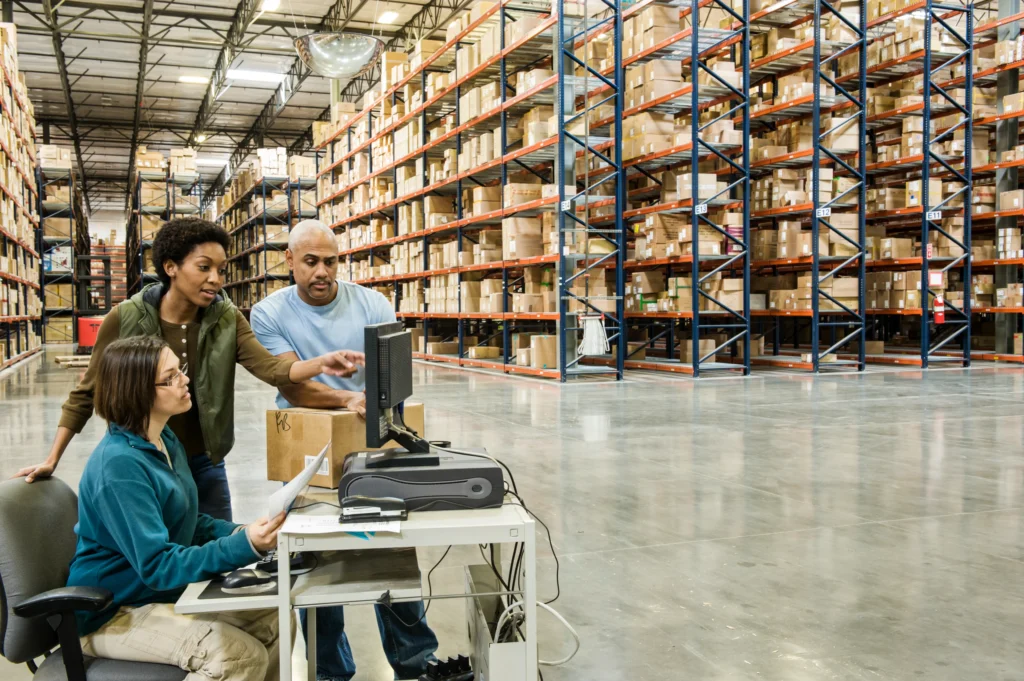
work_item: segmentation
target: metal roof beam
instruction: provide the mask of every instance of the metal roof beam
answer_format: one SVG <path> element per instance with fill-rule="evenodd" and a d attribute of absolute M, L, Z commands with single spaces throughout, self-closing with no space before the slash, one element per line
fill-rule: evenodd
<path fill-rule="evenodd" d="M 129 166 L 126 184 L 130 187 L 136 164 L 136 153 L 138 149 L 139 135 L 140 130 L 149 46 L 149 33 L 152 21 L 153 5 L 153 0 L 144 0 L 143 7 L 143 16 L 137 80 L 135 94 L 133 118 L 133 126 L 129 158 Z M 130 206 L 130 192 L 126 187 L 125 198 L 125 209 Z"/>
<path fill-rule="evenodd" d="M 126 130 L 133 128 L 133 121 L 126 119 L 79 118 L 77 123 L 85 128 Z M 191 125 L 182 123 L 172 123 L 150 122 L 145 126 L 145 130 L 164 130 L 176 132 L 187 132 L 191 130 Z M 207 135 L 243 135 L 248 130 L 244 128 L 230 128 L 221 127 L 208 130 Z M 68 121 L 64 118 L 44 115 L 37 118 L 36 122 L 40 125 L 47 123 L 58 126 L 65 125 Z"/>
<path fill-rule="evenodd" d="M 284 79 L 273 95 L 266 103 L 253 123 L 249 132 L 232 154 L 231 162 L 218 176 L 214 187 L 218 190 L 226 184 L 230 176 L 229 169 L 238 167 L 257 148 L 263 144 L 264 136 L 286 106 L 294 93 L 298 91 L 311 72 L 299 58 L 295 58 Z M 323 17 L 315 32 L 328 31 L 340 32 L 345 30 L 351 22 L 353 18 L 370 0 L 336 0 Z"/>
<path fill-rule="evenodd" d="M 197 137 L 210 122 L 218 95 L 222 94 L 228 71 L 237 55 L 248 28 L 259 11 L 262 0 L 240 0 L 225 40 L 222 46 L 205 95 L 197 113 L 193 128 L 189 136 L 189 145 L 193 146 Z"/>
<path fill-rule="evenodd" d="M 446 26 L 457 14 L 468 6 L 472 0 L 432 0 L 421 8 L 385 45 L 385 51 L 406 51 L 416 41 L 428 38 L 438 30 Z M 379 60 L 370 72 L 363 76 L 351 80 L 341 92 L 341 97 L 349 101 L 356 101 L 382 80 Z M 290 154 L 302 153 L 313 147 L 312 125 L 287 148 Z M 328 120 L 330 116 L 330 106 L 319 115 L 317 120 Z"/>
<path fill-rule="evenodd" d="M 159 9 L 159 17 L 194 19 L 200 21 L 231 23 L 234 15 L 192 9 L 186 10 L 174 9 L 169 2 L 167 7 Z M 65 0 L 61 6 L 79 9 L 89 9 L 138 15 L 144 13 L 142 7 L 120 5 L 108 3 L 77 0 Z M 303 24 L 314 17 L 298 16 L 292 16 L 288 19 L 280 19 L 266 14 L 255 19 L 252 23 L 281 28 L 294 28 L 296 22 Z"/>
<path fill-rule="evenodd" d="M 63 49 L 63 44 L 56 11 L 53 7 L 51 0 L 42 0 L 44 18 L 50 27 L 54 53 L 56 59 L 65 101 L 80 180 L 82 184 L 82 193 L 88 212 L 93 211 L 85 183 L 85 171 L 73 97 Z"/>

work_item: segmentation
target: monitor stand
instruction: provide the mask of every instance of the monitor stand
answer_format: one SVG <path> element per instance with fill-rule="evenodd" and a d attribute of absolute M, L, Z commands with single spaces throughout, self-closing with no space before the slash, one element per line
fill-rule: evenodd
<path fill-rule="evenodd" d="M 440 460 L 437 454 L 431 453 L 429 442 L 415 434 L 409 432 L 401 421 L 399 416 L 396 412 L 395 416 L 404 430 L 389 428 L 389 438 L 399 443 L 403 447 L 386 449 L 373 452 L 366 452 L 366 465 L 367 469 L 405 467 L 423 467 L 440 465 Z"/>

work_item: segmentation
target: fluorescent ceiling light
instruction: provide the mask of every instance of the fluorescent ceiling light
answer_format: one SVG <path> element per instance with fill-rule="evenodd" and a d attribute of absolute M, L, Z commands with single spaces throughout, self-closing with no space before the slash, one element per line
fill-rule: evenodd
<path fill-rule="evenodd" d="M 287 78 L 285 74 L 262 71 L 256 71 L 237 69 L 229 69 L 227 73 L 227 77 L 233 80 L 257 82 L 270 83 L 281 83 Z"/>
<path fill-rule="evenodd" d="M 181 75 L 178 79 L 181 83 L 200 84 L 205 84 L 209 83 L 209 78 L 204 76 Z"/>
<path fill-rule="evenodd" d="M 220 159 L 204 157 L 196 157 L 196 166 L 216 166 L 220 167 L 225 166 L 229 163 L 229 159 Z"/>
<path fill-rule="evenodd" d="M 378 19 L 378 23 L 385 24 L 390 24 L 395 22 L 398 18 L 399 14 L 395 11 L 387 11 L 382 13 Z"/>
<path fill-rule="evenodd" d="M 281 4 L 280 0 L 263 0 L 261 7 L 261 12 L 274 12 L 278 10 Z"/>

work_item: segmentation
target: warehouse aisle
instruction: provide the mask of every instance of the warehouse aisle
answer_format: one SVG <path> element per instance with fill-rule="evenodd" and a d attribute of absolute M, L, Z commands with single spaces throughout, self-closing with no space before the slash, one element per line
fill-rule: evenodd
<path fill-rule="evenodd" d="M 511 465 L 525 499 L 549 526 L 561 563 L 561 596 L 556 605 L 580 632 L 585 648 L 568 667 L 544 670 L 545 681 L 650 681 L 665 679 L 1013 679 L 1024 666 L 1019 634 L 1024 626 L 1024 374 L 1019 367 L 831 376 L 760 374 L 747 380 L 690 381 L 644 377 L 619 384 L 560 385 L 416 365 L 417 396 L 427 403 L 427 434 L 468 446 L 484 446 Z M 44 361 L 34 360 L 0 376 L 0 429 L 6 441 L 0 456 L 0 477 L 44 457 L 75 373 L 56 368 L 51 350 Z M 237 518 L 254 519 L 276 484 L 264 481 L 264 414 L 274 392 L 243 372 L 238 381 L 238 443 L 228 462 Z M 369 609 L 354 609 L 348 618 L 362 681 L 389 679 Z M 429 613 L 448 654 L 465 648 L 460 602 L 437 601 Z M 103 430 L 96 419 L 71 446 L 58 475 L 75 484 L 88 452 Z M 459 589 L 462 561 L 479 561 L 479 555 L 452 552 L 434 574 L 435 591 Z M 560 658 L 570 643 L 551 618 L 544 617 L 542 658 Z M 542 596 L 555 595 L 554 564 L 545 545 L 541 553 Z M 0 678 L 19 679 L 28 675 L 0 663 Z M 428 567 L 440 555 L 420 557 Z"/>

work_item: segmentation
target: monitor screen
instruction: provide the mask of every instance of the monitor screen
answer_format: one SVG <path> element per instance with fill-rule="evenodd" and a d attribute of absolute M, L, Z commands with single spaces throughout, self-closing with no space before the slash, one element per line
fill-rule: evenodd
<path fill-rule="evenodd" d="M 389 440 L 390 410 L 398 407 L 412 395 L 412 334 L 404 330 L 401 323 L 394 322 L 367 326 L 365 330 L 366 380 L 366 438 L 368 447 L 381 447 Z"/>

